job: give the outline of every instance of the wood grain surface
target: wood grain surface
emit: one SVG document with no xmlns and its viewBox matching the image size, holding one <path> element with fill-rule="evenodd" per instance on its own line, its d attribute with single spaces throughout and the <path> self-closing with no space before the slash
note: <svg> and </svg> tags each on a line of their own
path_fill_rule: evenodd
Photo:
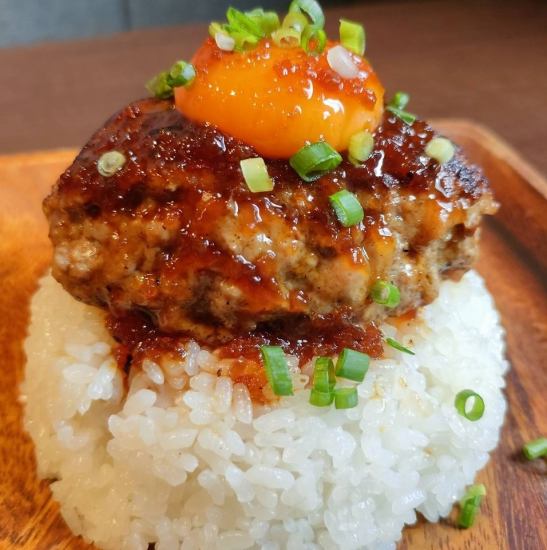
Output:
<svg viewBox="0 0 547 550">
<path fill-rule="evenodd" d="M 500 445 L 479 477 L 487 486 L 488 494 L 482 507 L 482 513 L 473 529 L 463 531 L 454 527 L 454 515 L 438 524 L 419 523 L 405 529 L 399 550 L 469 550 L 473 549 L 540 550 L 547 548 L 547 533 L 545 519 L 547 492 L 546 461 L 527 462 L 520 457 L 523 443 L 547 432 L 547 268 L 547 183 L 502 142 L 484 128 L 462 121 L 438 121 L 439 128 L 464 146 L 471 157 L 482 164 L 502 205 L 499 214 L 484 225 L 481 258 L 478 266 L 495 298 L 507 331 L 508 356 L 513 366 L 507 377 L 507 396 L 509 405 Z M 82 549 L 91 547 L 73 536 L 63 522 L 46 483 L 37 479 L 31 442 L 22 429 L 22 409 L 17 397 L 17 389 L 22 379 L 24 360 L 22 345 L 28 319 L 28 305 L 38 277 L 47 267 L 50 257 L 46 223 L 41 213 L 41 201 L 58 175 L 71 160 L 75 152 L 71 150 L 0 156 L 0 352 L 0 456 L 3 474 L 0 478 L 0 549 Z"/>
</svg>

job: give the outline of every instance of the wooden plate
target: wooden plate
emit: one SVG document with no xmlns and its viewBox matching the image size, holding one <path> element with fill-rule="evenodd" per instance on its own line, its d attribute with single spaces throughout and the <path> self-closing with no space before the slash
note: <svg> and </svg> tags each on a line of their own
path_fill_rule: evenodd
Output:
<svg viewBox="0 0 547 550">
<path fill-rule="evenodd" d="M 536 550 L 547 548 L 544 500 L 547 494 L 546 463 L 542 460 L 530 463 L 520 458 L 523 443 L 547 432 L 547 183 L 512 150 L 486 129 L 465 121 L 445 120 L 435 124 L 465 148 L 472 159 L 483 166 L 502 205 L 498 215 L 484 224 L 482 254 L 478 267 L 495 298 L 507 330 L 508 355 L 513 367 L 507 377 L 507 395 L 509 406 L 500 446 L 479 478 L 487 485 L 488 493 L 479 519 L 472 529 L 465 531 L 455 529 L 452 518 L 434 525 L 423 521 L 405 530 L 400 548 L 407 550 L 511 549 Z M 55 549 L 79 549 L 91 547 L 72 535 L 61 519 L 46 482 L 37 480 L 31 442 L 22 429 L 22 410 L 17 398 L 17 388 L 22 379 L 24 359 L 22 344 L 28 320 L 28 305 L 38 277 L 48 265 L 50 254 L 46 224 L 41 211 L 41 201 L 60 172 L 72 161 L 75 150 L 61 150 L 0 157 L 0 370 L 0 454 L 3 474 L 0 478 L 0 548 Z"/>
</svg>

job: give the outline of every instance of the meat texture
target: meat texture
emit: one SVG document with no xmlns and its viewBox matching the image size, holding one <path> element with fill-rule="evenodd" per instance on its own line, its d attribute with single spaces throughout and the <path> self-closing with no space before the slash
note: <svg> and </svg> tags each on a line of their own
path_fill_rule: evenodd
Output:
<svg viewBox="0 0 547 550">
<path fill-rule="evenodd" d="M 374 152 L 361 167 L 344 160 L 338 168 L 313 183 L 304 183 L 285 160 L 265 159 L 276 188 L 270 193 L 251 193 L 245 184 L 238 162 L 257 155 L 251 147 L 217 131 L 213 126 L 191 123 L 176 110 L 171 101 L 149 99 L 130 104 L 106 123 L 92 138 L 61 177 L 44 204 L 54 248 L 53 275 L 79 300 L 108 309 L 116 317 L 133 311 L 146 312 L 163 332 L 190 334 L 202 341 L 219 342 L 260 326 L 296 319 L 322 319 L 337 315 L 353 323 L 364 323 L 407 312 L 435 299 L 441 278 L 468 269 L 476 254 L 481 216 L 497 209 L 487 183 L 479 169 L 467 163 L 460 150 L 445 166 L 425 156 L 424 147 L 436 133 L 422 120 L 410 126 L 388 112 L 376 132 Z M 363 222 L 351 228 L 342 228 L 329 203 L 328 196 L 345 187 L 357 195 L 366 212 Z M 391 310 L 370 300 L 370 287 L 379 279 L 393 282 L 401 291 L 400 305 Z M 127 160 L 121 169 L 109 178 L 101 175 L 96 168 L 99 157 L 109 151 L 121 151 Z"/>
</svg>

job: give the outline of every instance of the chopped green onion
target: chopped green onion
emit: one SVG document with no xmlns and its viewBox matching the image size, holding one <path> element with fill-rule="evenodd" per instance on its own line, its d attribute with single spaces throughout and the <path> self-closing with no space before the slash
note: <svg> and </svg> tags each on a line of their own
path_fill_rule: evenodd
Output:
<svg viewBox="0 0 547 550">
<path fill-rule="evenodd" d="M 413 123 L 416 119 L 416 115 L 410 113 L 405 111 L 388 105 L 386 109 L 409 125 L 412 125 Z"/>
<path fill-rule="evenodd" d="M 299 12 L 289 12 L 283 20 L 282 28 L 288 28 L 293 29 L 302 33 L 307 26 L 309 26 L 308 19 L 303 13 Z"/>
<path fill-rule="evenodd" d="M 435 160 L 440 164 L 444 164 L 452 159 L 455 153 L 455 148 L 451 141 L 442 137 L 435 137 L 426 145 L 425 150 L 426 155 Z"/>
<path fill-rule="evenodd" d="M 316 54 L 322 53 L 325 47 L 327 37 L 324 30 L 313 25 L 307 25 L 302 33 L 301 40 L 301 46 L 307 53 Z"/>
<path fill-rule="evenodd" d="M 97 169 L 100 175 L 105 177 L 109 177 L 113 176 L 116 172 L 122 168 L 126 161 L 126 157 L 121 153 L 117 151 L 111 151 L 103 153 L 97 162 Z"/>
<path fill-rule="evenodd" d="M 251 48 L 255 46 L 259 42 L 260 38 L 251 34 L 243 32 L 231 32 L 230 35 L 235 41 L 235 51 L 243 51 Z"/>
<path fill-rule="evenodd" d="M 287 362 L 282 348 L 278 346 L 261 346 L 261 353 L 263 358 L 266 376 L 275 394 L 283 396 L 293 395 L 292 380 L 288 368 Z"/>
<path fill-rule="evenodd" d="M 371 296 L 374 302 L 381 305 L 385 305 L 386 307 L 393 308 L 398 306 L 400 301 L 400 293 L 398 287 L 388 282 L 379 280 L 376 281 L 371 290 Z"/>
<path fill-rule="evenodd" d="M 169 71 L 162 71 L 147 82 L 146 87 L 149 92 L 157 98 L 161 99 L 165 99 L 170 97 L 173 95 L 173 91 L 172 87 L 169 83 Z"/>
<path fill-rule="evenodd" d="M 276 31 L 280 26 L 279 18 L 276 12 L 270 11 L 265 11 L 261 8 L 257 8 L 247 12 L 243 12 L 232 7 L 229 7 L 226 13 L 227 23 L 222 24 L 217 22 L 210 23 L 209 32 L 210 36 L 214 38 L 219 48 L 228 51 L 242 51 L 257 44 L 259 40 L 267 36 Z"/>
<path fill-rule="evenodd" d="M 341 155 L 326 142 L 322 141 L 306 145 L 290 158 L 289 162 L 292 167 L 304 181 L 311 182 L 319 178 L 328 172 L 336 168 L 342 160 Z"/>
<path fill-rule="evenodd" d="M 221 30 L 234 40 L 234 50 L 241 51 L 250 46 L 256 45 L 260 39 L 266 36 L 263 22 L 258 18 L 256 13 L 250 12 L 244 13 L 230 6 L 226 12 L 227 24 L 222 25 Z M 210 29 L 210 32 L 216 28 Z"/>
<path fill-rule="evenodd" d="M 458 526 L 465 529 L 470 528 L 474 524 L 475 518 L 479 509 L 480 501 L 478 497 L 474 499 L 468 500 L 463 506 L 460 511 L 458 519 Z"/>
<path fill-rule="evenodd" d="M 347 49 L 358 55 L 362 56 L 365 51 L 365 31 L 363 26 L 357 23 L 345 19 L 341 19 L 339 28 L 340 40 L 341 44 Z"/>
<path fill-rule="evenodd" d="M 415 353 L 401 344 L 395 340 L 391 338 L 387 337 L 389 338 L 386 338 L 386 343 L 391 347 L 400 351 L 411 355 L 415 355 Z"/>
<path fill-rule="evenodd" d="M 214 38 L 215 42 L 219 49 L 224 51 L 231 52 L 235 50 L 236 46 L 236 42 L 234 38 L 227 34 L 223 32 L 217 32 Z"/>
<path fill-rule="evenodd" d="M 416 116 L 404 110 L 410 99 L 410 97 L 407 93 L 403 92 L 397 92 L 387 106 L 386 109 L 395 115 L 406 123 L 410 125 L 416 120 Z"/>
<path fill-rule="evenodd" d="M 301 42 L 301 33 L 298 29 L 288 28 L 283 27 L 271 33 L 271 38 L 276 45 L 280 47 L 293 48 L 299 46 Z"/>
<path fill-rule="evenodd" d="M 182 61 L 177 61 L 172 66 L 169 71 L 163 71 L 147 82 L 146 87 L 148 91 L 156 97 L 161 99 L 165 99 L 172 96 L 174 87 L 190 85 L 196 75 L 196 71 L 192 64 Z"/>
<path fill-rule="evenodd" d="M 301 11 L 307 14 L 313 24 L 314 25 L 320 28 L 323 28 L 325 23 L 325 18 L 321 7 L 317 1 L 313 0 L 293 0 L 289 6 L 289 13 L 293 12 L 297 12 Z"/>
<path fill-rule="evenodd" d="M 486 495 L 486 488 L 484 484 L 474 484 L 467 490 L 465 494 L 460 501 L 460 506 L 463 506 L 465 503 L 467 501 L 478 496 L 482 497 Z"/>
<path fill-rule="evenodd" d="M 374 139 L 372 134 L 367 131 L 360 131 L 350 137 L 348 150 L 349 158 L 352 163 L 357 165 L 367 160 L 369 157 L 374 147 Z"/>
<path fill-rule="evenodd" d="M 268 173 L 266 165 L 263 158 L 258 157 L 256 158 L 251 158 L 240 161 L 240 167 L 246 183 L 250 191 L 255 192 L 264 192 L 273 190 L 274 184 Z"/>
<path fill-rule="evenodd" d="M 233 7 L 229 7 L 226 13 L 226 18 L 228 22 L 227 29 L 236 33 L 242 33 L 249 34 L 255 37 L 261 38 L 265 36 L 265 34 L 261 27 L 261 24 L 257 21 L 255 17 L 249 15 Z"/>
<path fill-rule="evenodd" d="M 318 407 L 323 407 L 328 406 L 332 403 L 335 398 L 334 393 L 331 391 L 323 392 L 316 389 L 312 388 L 310 393 L 309 402 L 311 404 Z"/>
<path fill-rule="evenodd" d="M 471 486 L 460 502 L 461 510 L 458 519 L 458 525 L 462 528 L 468 528 L 472 526 L 479 510 L 482 499 L 486 494 L 486 487 L 482 484 L 481 484 Z"/>
<path fill-rule="evenodd" d="M 334 400 L 336 409 L 345 409 L 354 408 L 358 403 L 358 397 L 357 388 L 354 387 L 350 388 L 338 388 L 334 390 Z"/>
<path fill-rule="evenodd" d="M 269 35 L 278 28 L 280 27 L 280 23 L 278 14 L 273 11 L 265 11 L 261 8 L 255 8 L 255 9 L 245 12 L 245 15 L 257 23 L 261 30 L 265 36 Z"/>
<path fill-rule="evenodd" d="M 457 522 L 459 527 L 466 529 L 471 527 L 474 523 L 476 515 L 479 509 L 477 502 L 474 498 L 473 500 L 468 500 L 462 507 L 459 514 Z"/>
<path fill-rule="evenodd" d="M 358 382 L 362 382 L 369 367 L 369 355 L 348 348 L 344 348 L 338 358 L 336 366 L 336 375 L 340 377 Z"/>
<path fill-rule="evenodd" d="M 227 31 L 225 30 L 223 25 L 221 23 L 217 22 L 211 22 L 208 28 L 208 32 L 210 36 L 210 37 L 214 39 L 218 33 L 220 33 L 228 35 Z"/>
<path fill-rule="evenodd" d="M 471 421 L 477 421 L 483 416 L 485 408 L 484 401 L 480 395 L 472 390 L 467 389 L 459 392 L 455 398 L 455 406 L 459 414 Z M 468 399 L 473 399 L 471 408 L 467 407 Z"/>
<path fill-rule="evenodd" d="M 356 195 L 346 190 L 342 190 L 329 196 L 329 200 L 340 223 L 345 227 L 351 227 L 361 222 L 364 217 L 364 211 Z"/>
<path fill-rule="evenodd" d="M 547 456 L 547 438 L 541 437 L 537 439 L 529 442 L 523 447 L 523 452 L 528 460 L 533 460 L 540 457 Z"/>
<path fill-rule="evenodd" d="M 333 361 L 328 357 L 318 357 L 315 362 L 313 380 L 313 388 L 318 391 L 323 393 L 332 392 L 336 382 L 335 370 Z"/>
<path fill-rule="evenodd" d="M 394 94 L 394 95 L 388 106 L 403 110 L 408 104 L 410 97 L 408 93 L 399 91 Z"/>
<path fill-rule="evenodd" d="M 174 63 L 169 71 L 168 82 L 171 87 L 187 86 L 192 83 L 196 75 L 195 69 L 193 65 L 181 60 Z"/>
</svg>

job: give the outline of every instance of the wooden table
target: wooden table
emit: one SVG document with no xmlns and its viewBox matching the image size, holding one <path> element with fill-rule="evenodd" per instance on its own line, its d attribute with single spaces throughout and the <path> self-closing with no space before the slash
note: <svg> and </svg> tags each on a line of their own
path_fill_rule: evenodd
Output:
<svg viewBox="0 0 547 550">
<path fill-rule="evenodd" d="M 531 2 L 507 3 L 477 2 L 430 2 L 354 7 L 344 12 L 345 16 L 366 21 L 370 56 L 389 90 L 404 89 L 412 93 L 412 109 L 425 117 L 468 117 L 495 129 L 543 172 L 547 172 L 545 113 L 547 74 L 544 68 L 547 49 L 547 3 Z M 547 534 L 540 521 L 547 463 L 539 461 L 531 465 L 518 458 L 523 441 L 535 436 L 545 428 L 545 377 L 537 376 L 547 356 L 547 305 L 542 248 L 547 240 L 539 196 L 534 195 L 500 159 L 510 160 L 511 152 L 498 147 L 499 159 L 486 165 L 478 144 L 488 146 L 488 135 L 478 136 L 474 149 L 496 186 L 504 185 L 502 227 L 487 223 L 483 240 L 483 258 L 479 267 L 488 280 L 504 319 L 513 319 L 508 338 L 513 369 L 508 376 L 508 398 L 511 405 L 504 430 L 503 441 L 481 478 L 492 490 L 474 530 L 457 531 L 450 520 L 438 524 L 407 529 L 399 550 L 462 550 L 467 549 L 538 550 L 547 544 Z M 101 122 L 125 102 L 144 94 L 143 81 L 176 58 L 189 57 L 204 35 L 204 25 L 127 33 L 107 38 L 5 50 L 0 50 L 0 153 L 81 145 Z M 0 310 L 12 317 L 0 325 L 0 343 L 4 341 L 5 365 L 23 362 L 20 338 L 27 321 L 27 309 L 12 307 L 27 302 L 37 275 L 48 261 L 45 221 L 40 214 L 40 200 L 50 183 L 74 154 L 70 151 L 0 159 L 0 215 L 14 227 L 0 225 L 0 258 L 9 259 L 0 263 Z M 49 500 L 47 486 L 28 474 L 33 468 L 32 449 L 20 426 L 20 408 L 16 403 L 14 389 L 21 375 L 9 368 L 2 376 L 0 408 L 4 446 L 0 446 L 0 456 L 6 474 L 0 481 L 0 548 L 75 550 L 75 544 Z M 510 223 L 511 212 L 535 211 L 536 226 L 531 232 L 539 241 L 528 240 L 523 225 Z M 337 12 L 329 17 L 336 27 Z"/>
</svg>

